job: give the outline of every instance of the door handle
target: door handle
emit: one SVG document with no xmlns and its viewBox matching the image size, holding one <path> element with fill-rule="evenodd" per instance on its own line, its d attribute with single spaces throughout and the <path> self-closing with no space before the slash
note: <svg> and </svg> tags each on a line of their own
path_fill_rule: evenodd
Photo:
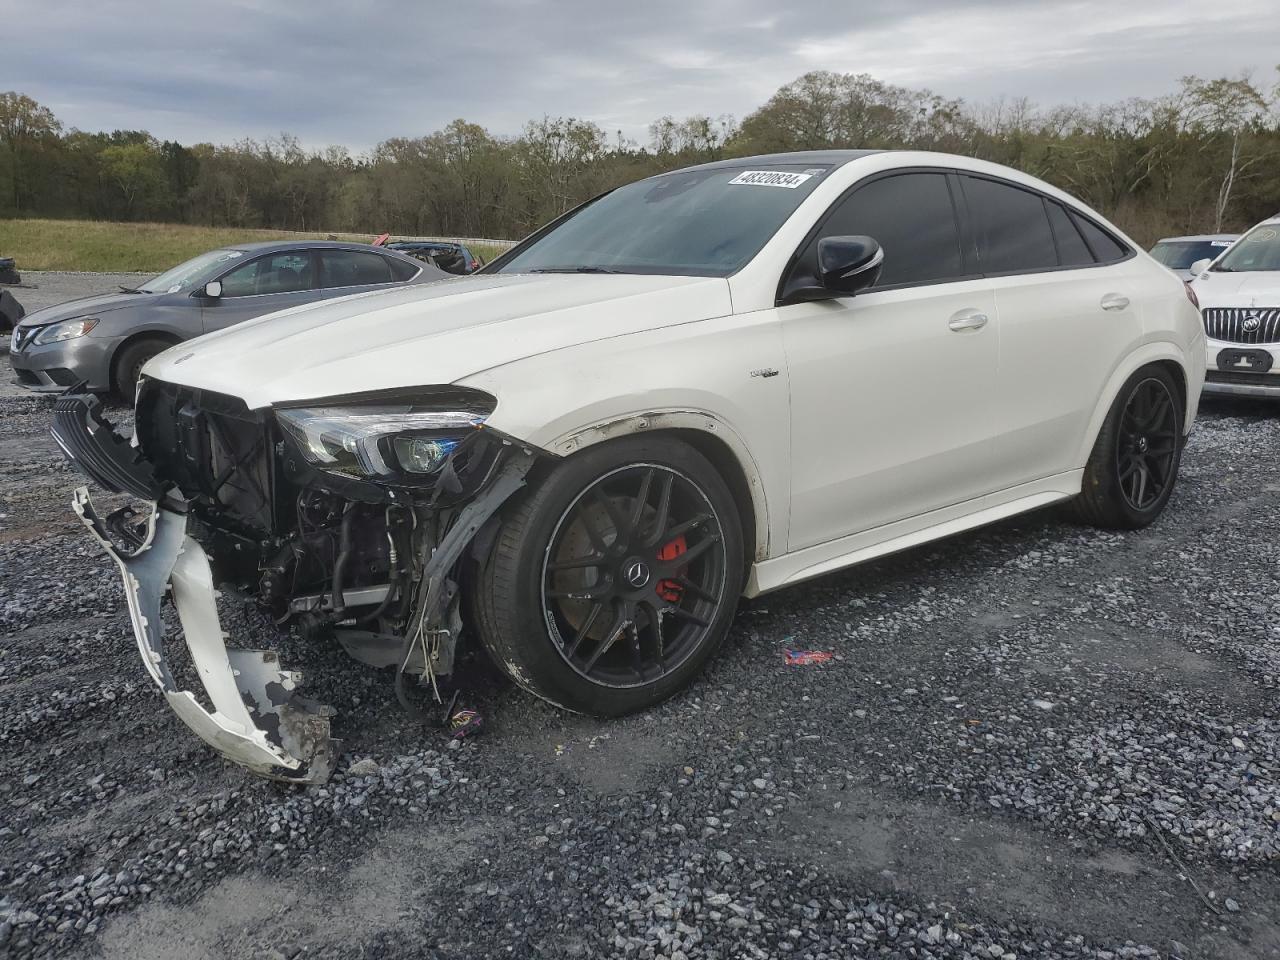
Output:
<svg viewBox="0 0 1280 960">
<path fill-rule="evenodd" d="M 1102 298 L 1101 303 L 1102 309 L 1110 311 L 1120 311 L 1125 309 L 1129 306 L 1130 302 L 1129 298 L 1118 294 L 1107 294 Z"/>
<path fill-rule="evenodd" d="M 952 316 L 948 324 L 950 330 L 954 332 L 976 331 L 984 327 L 989 321 L 989 317 L 980 311 L 972 310 L 962 310 Z"/>
</svg>

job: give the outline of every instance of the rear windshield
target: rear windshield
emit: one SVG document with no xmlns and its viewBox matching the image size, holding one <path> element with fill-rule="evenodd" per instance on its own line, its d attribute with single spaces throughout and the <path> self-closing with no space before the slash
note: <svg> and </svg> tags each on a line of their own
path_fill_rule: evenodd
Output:
<svg viewBox="0 0 1280 960">
<path fill-rule="evenodd" d="M 1222 259 L 1211 268 L 1216 272 L 1263 272 L 1280 271 L 1280 222 L 1262 224 L 1254 228 L 1237 241 Z"/>
<path fill-rule="evenodd" d="M 582 207 L 546 233 L 525 242 L 497 267 L 497 272 L 608 272 L 708 276 L 727 276 L 747 264 L 829 172 L 831 166 L 792 164 L 754 168 L 747 166 L 679 171 L 623 186 Z"/>
<path fill-rule="evenodd" d="M 1158 262 L 1172 269 L 1186 269 L 1199 260 L 1207 258 L 1212 259 L 1218 257 L 1232 242 L 1223 240 L 1206 241 L 1161 241 L 1150 250 L 1151 254 Z"/>
</svg>

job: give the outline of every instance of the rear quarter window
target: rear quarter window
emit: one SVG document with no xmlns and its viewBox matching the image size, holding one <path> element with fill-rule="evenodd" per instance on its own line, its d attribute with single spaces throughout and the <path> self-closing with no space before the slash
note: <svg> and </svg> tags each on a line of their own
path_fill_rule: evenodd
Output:
<svg viewBox="0 0 1280 960">
<path fill-rule="evenodd" d="M 410 280 L 419 272 L 420 268 L 415 264 L 396 259 L 388 258 L 394 278 L 396 282 L 404 282 Z"/>
<path fill-rule="evenodd" d="M 1071 216 L 1091 249 L 1097 262 L 1105 264 L 1119 261 L 1129 256 L 1131 251 L 1115 237 L 1088 219 L 1072 211 Z"/>
</svg>

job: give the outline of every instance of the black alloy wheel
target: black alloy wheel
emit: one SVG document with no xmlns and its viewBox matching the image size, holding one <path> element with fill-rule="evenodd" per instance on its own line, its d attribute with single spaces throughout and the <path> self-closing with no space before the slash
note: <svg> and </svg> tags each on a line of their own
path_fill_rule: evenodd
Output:
<svg viewBox="0 0 1280 960">
<path fill-rule="evenodd" d="M 1121 492 L 1129 506 L 1138 511 L 1148 510 L 1161 499 L 1175 472 L 1179 429 L 1177 404 L 1168 386 L 1163 380 L 1153 377 L 1140 381 L 1130 392 L 1120 420 L 1116 450 L 1116 462 Z"/>
<path fill-rule="evenodd" d="M 1103 422 L 1083 471 L 1080 494 L 1074 501 L 1075 512 L 1085 522 L 1108 529 L 1141 529 L 1161 515 L 1174 489 L 1183 446 L 1184 391 L 1169 367 L 1156 363 L 1135 371 L 1121 387 Z"/>
<path fill-rule="evenodd" d="M 479 558 L 466 590 L 470 621 L 495 664 L 523 688 L 566 709 L 602 716 L 619 716 L 655 705 L 682 690 L 704 669 L 729 633 L 747 571 L 741 508 L 724 477 L 703 454 L 677 436 L 644 434 L 605 442 L 543 466 L 505 509 L 485 555 Z"/>
<path fill-rule="evenodd" d="M 662 464 L 636 464 L 613 470 L 582 491 L 567 508 L 554 528 L 543 566 L 542 607 L 547 626 L 561 656 L 583 678 L 605 687 L 639 686 L 661 678 L 699 648 L 725 596 L 726 558 L 720 523 L 706 494 L 690 478 Z"/>
</svg>

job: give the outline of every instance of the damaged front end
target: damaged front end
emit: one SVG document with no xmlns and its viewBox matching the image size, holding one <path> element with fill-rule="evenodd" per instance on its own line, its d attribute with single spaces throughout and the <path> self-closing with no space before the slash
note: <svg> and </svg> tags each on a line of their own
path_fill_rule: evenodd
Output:
<svg viewBox="0 0 1280 960">
<path fill-rule="evenodd" d="M 463 558 L 483 545 L 485 529 L 502 503 L 521 487 L 538 453 L 482 427 L 494 400 L 476 391 L 445 387 L 403 395 L 364 396 L 268 410 L 249 410 L 238 398 L 146 379 L 138 396 L 136 440 L 132 444 L 116 433 L 91 395 L 67 394 L 56 405 L 52 434 L 74 466 L 107 489 L 150 502 L 146 516 L 128 506 L 100 519 L 83 487 L 75 493 L 74 510 L 121 570 L 134 633 L 146 668 L 180 718 L 220 754 L 262 775 L 291 782 L 318 783 L 329 778 L 341 746 L 329 736 L 331 709 L 297 696 L 301 674 L 282 669 L 272 651 L 227 648 L 216 602 L 220 591 L 251 597 L 283 628 L 293 627 L 313 642 L 338 642 L 359 661 L 396 668 L 397 695 L 408 708 L 405 675 L 423 675 L 435 690 L 437 678 L 451 673 L 462 619 L 458 578 Z M 176 682 L 165 656 L 161 602 L 167 591 L 174 602 L 195 671 L 202 682 L 209 706 Z"/>
</svg>

